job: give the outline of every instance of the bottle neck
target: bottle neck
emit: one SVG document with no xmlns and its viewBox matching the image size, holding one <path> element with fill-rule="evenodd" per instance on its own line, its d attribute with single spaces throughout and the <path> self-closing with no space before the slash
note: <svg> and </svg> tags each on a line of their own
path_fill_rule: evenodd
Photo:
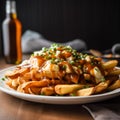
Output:
<svg viewBox="0 0 120 120">
<path fill-rule="evenodd" d="M 9 17 L 13 18 L 17 18 L 16 8 L 16 4 L 15 1 L 7 0 L 6 3 L 6 16 Z"/>
</svg>

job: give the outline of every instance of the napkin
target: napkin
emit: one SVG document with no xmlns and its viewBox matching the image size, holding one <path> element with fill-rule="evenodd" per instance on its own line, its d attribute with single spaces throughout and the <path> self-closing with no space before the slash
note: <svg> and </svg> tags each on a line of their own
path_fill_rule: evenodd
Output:
<svg viewBox="0 0 120 120">
<path fill-rule="evenodd" d="M 120 120 L 120 98 L 116 98 L 103 102 L 93 103 L 82 105 L 82 107 L 84 107 L 87 111 L 88 109 L 89 114 L 90 113 L 94 120 Z"/>
<path fill-rule="evenodd" d="M 37 32 L 32 30 L 27 30 L 22 36 L 22 52 L 25 53 L 31 53 L 31 52 L 39 50 L 43 47 L 51 47 L 49 46 L 53 43 L 57 43 L 57 42 L 52 41 L 50 40 L 46 40 L 48 39 L 44 38 L 44 36 Z M 80 39 L 76 39 L 66 42 L 62 43 L 58 43 L 59 44 L 69 45 L 74 49 L 79 50 L 77 51 L 82 51 L 87 49 L 87 45 L 86 45 L 85 41 L 84 41 Z"/>
</svg>

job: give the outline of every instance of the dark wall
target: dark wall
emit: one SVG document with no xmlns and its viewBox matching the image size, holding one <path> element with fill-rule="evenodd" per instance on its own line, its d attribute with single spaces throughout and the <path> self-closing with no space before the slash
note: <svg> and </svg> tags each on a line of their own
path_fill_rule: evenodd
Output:
<svg viewBox="0 0 120 120">
<path fill-rule="evenodd" d="M 48 39 L 54 41 L 62 42 L 72 40 L 76 38 L 82 38 L 87 43 L 88 47 L 89 48 L 87 49 L 92 48 L 100 50 L 105 50 L 111 48 L 111 46 L 117 42 L 120 42 L 120 11 L 119 9 L 120 5 L 119 0 L 18 0 L 16 1 L 17 5 L 17 11 L 19 19 L 22 21 L 23 27 L 23 32 L 29 29 L 34 30 L 41 33 Z M 0 0 L 0 12 L 1 10 L 0 17 L 0 25 L 2 20 L 3 20 L 5 16 L 4 11 L 5 4 L 5 0 Z M 105 46 L 105 42 L 107 43 Z"/>
</svg>

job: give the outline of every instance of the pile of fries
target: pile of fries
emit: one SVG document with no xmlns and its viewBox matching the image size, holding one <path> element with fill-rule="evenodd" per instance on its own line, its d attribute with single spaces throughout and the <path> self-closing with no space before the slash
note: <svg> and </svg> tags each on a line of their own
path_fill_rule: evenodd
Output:
<svg viewBox="0 0 120 120">
<path fill-rule="evenodd" d="M 5 76 L 7 79 L 6 84 L 11 88 L 15 89 L 15 90 L 23 93 L 39 95 L 58 96 L 58 95 L 67 96 L 88 96 L 96 94 L 105 93 L 103 92 L 111 91 L 115 89 L 120 88 L 120 81 L 119 77 L 120 73 L 120 69 L 117 68 L 118 61 L 114 60 L 103 62 L 101 58 L 86 54 L 84 54 L 80 53 L 75 50 L 73 50 L 70 46 L 66 46 L 58 44 L 53 44 L 48 48 L 43 48 L 39 51 L 35 51 L 30 57 L 28 60 L 25 60 L 13 70 L 5 72 Z"/>
</svg>

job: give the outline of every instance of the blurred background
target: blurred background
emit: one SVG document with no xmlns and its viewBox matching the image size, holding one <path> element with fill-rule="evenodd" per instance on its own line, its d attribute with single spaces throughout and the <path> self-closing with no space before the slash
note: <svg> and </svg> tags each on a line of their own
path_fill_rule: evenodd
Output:
<svg viewBox="0 0 120 120">
<path fill-rule="evenodd" d="M 50 41 L 63 42 L 70 41 L 74 39 L 79 38 L 85 41 L 88 47 L 88 49 L 96 49 L 102 51 L 106 50 L 111 48 L 113 44 L 120 42 L 120 4 L 119 0 L 23 0 L 16 0 L 17 10 L 18 17 L 22 23 L 23 29 L 23 34 L 27 29 L 33 30 L 40 33 L 47 39 L 52 40 Z M 0 28 L 5 17 L 5 0 L 0 0 Z M 2 54 L 2 30 L 0 29 L 0 54 Z"/>
</svg>

